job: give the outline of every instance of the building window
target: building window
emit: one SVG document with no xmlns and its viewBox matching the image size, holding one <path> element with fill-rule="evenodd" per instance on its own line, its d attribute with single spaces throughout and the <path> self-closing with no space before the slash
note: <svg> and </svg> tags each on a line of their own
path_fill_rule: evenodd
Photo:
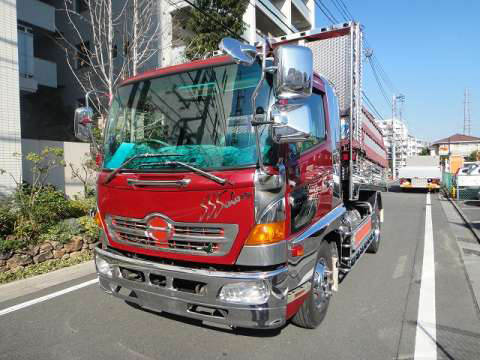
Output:
<svg viewBox="0 0 480 360">
<path fill-rule="evenodd" d="M 19 68 L 19 72 L 22 77 L 30 78 L 34 76 L 34 65 L 33 30 L 30 28 L 20 25 L 17 26 L 18 42 Z"/>
<path fill-rule="evenodd" d="M 79 69 L 90 65 L 89 61 L 89 57 L 90 45 L 88 40 L 77 45 L 76 46 L 77 51 L 76 54 L 76 68 Z"/>
<path fill-rule="evenodd" d="M 76 11 L 79 13 L 86 11 L 89 9 L 88 4 L 86 0 L 76 0 Z"/>
</svg>

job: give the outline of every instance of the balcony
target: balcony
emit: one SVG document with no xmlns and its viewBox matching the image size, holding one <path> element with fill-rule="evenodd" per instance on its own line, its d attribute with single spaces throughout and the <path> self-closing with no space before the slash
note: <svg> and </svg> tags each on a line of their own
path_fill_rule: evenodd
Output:
<svg viewBox="0 0 480 360">
<path fill-rule="evenodd" d="M 35 26 L 49 31 L 54 32 L 56 28 L 55 23 L 55 8 L 47 4 L 37 0 L 22 0 L 17 2 L 17 18 L 22 21 Z"/>
<path fill-rule="evenodd" d="M 291 0 L 292 4 L 291 14 L 292 18 L 292 23 L 295 27 L 301 31 L 311 29 L 313 21 L 311 17 L 311 13 L 303 0 Z"/>
<path fill-rule="evenodd" d="M 56 63 L 42 59 L 38 58 L 34 58 L 34 76 L 37 80 L 39 85 L 41 85 L 56 88 L 57 86 L 57 67 Z"/>
<path fill-rule="evenodd" d="M 57 86 L 57 67 L 56 63 L 39 58 L 26 56 L 19 54 L 19 64 L 20 86 L 21 91 L 36 92 L 39 85 L 56 88 Z"/>
<path fill-rule="evenodd" d="M 258 0 L 256 3 L 256 11 L 257 27 L 261 32 L 266 34 L 270 33 L 275 36 L 280 36 L 285 34 L 289 34 L 298 31 L 296 27 L 292 25 L 289 25 L 289 20 L 283 12 L 279 10 L 278 5 L 273 5 L 275 4 L 268 0 Z"/>
</svg>

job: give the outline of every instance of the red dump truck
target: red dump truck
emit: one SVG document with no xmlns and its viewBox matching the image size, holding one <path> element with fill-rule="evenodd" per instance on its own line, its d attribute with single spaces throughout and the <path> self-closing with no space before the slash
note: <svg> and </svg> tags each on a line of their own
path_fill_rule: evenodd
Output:
<svg viewBox="0 0 480 360">
<path fill-rule="evenodd" d="M 361 105 L 361 30 L 357 22 L 266 40 L 258 48 L 227 38 L 220 43 L 221 55 L 147 72 L 125 80 L 113 94 L 102 147 L 103 158 L 97 184 L 98 220 L 101 231 L 101 240 L 95 251 L 95 263 L 101 287 L 108 293 L 138 306 L 228 326 L 264 329 L 280 327 L 290 319 L 304 328 L 316 328 L 324 318 L 332 293 L 337 290 L 342 275 L 349 272 L 365 251 L 378 252 L 382 217 L 381 189 L 385 186 L 386 155 L 381 134 L 372 117 Z M 91 140 L 91 108 L 84 107 L 75 110 L 75 135 L 82 140 Z"/>
</svg>

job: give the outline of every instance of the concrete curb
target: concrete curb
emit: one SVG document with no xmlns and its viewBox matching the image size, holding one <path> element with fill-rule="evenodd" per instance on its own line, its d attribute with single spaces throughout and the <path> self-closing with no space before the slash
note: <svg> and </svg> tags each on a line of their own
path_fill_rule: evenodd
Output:
<svg viewBox="0 0 480 360">
<path fill-rule="evenodd" d="M 480 232 L 473 227 L 470 221 L 466 215 L 450 196 L 444 190 L 444 195 L 450 202 L 455 208 L 459 214 L 465 222 L 470 230 L 473 234 L 479 244 L 480 244 Z"/>
<path fill-rule="evenodd" d="M 0 303 L 6 301 L 22 296 L 30 294 L 59 284 L 86 276 L 95 274 L 95 266 L 93 260 L 49 272 L 24 279 L 14 281 L 6 284 L 0 285 Z"/>
</svg>

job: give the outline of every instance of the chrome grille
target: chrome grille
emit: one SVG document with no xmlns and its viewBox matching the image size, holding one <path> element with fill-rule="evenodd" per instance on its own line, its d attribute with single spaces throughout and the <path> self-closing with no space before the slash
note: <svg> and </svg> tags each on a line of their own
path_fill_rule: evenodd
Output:
<svg viewBox="0 0 480 360">
<path fill-rule="evenodd" d="M 134 246 L 161 251 L 201 255 L 206 256 L 210 255 L 219 256 L 224 255 L 229 252 L 238 232 L 238 225 L 234 224 L 181 223 L 172 221 L 161 214 L 151 214 L 143 219 L 127 218 L 125 217 L 106 215 L 106 221 L 110 236 L 117 242 Z M 169 240 L 161 244 L 151 237 L 148 231 L 148 220 L 156 216 L 161 217 L 169 222 L 173 227 L 173 234 Z"/>
</svg>

